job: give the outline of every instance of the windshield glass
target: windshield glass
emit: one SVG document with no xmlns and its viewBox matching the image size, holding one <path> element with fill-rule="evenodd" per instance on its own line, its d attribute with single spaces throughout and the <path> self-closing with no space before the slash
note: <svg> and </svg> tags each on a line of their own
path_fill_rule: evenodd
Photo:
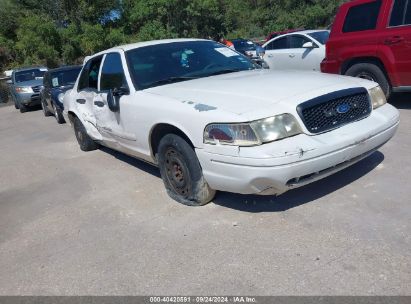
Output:
<svg viewBox="0 0 411 304">
<path fill-rule="evenodd" d="M 15 75 L 15 81 L 16 83 L 34 80 L 37 79 L 42 79 L 46 71 L 45 69 L 29 69 L 31 70 L 27 70 L 16 72 Z"/>
<path fill-rule="evenodd" d="M 258 66 L 254 64 L 246 57 L 218 43 L 211 41 L 188 41 L 186 42 L 178 42 L 148 46 L 134 49 L 126 52 L 129 69 L 136 89 L 141 90 L 156 86 L 198 78 L 227 73 L 256 69 Z"/>
<path fill-rule="evenodd" d="M 320 32 L 315 32 L 308 34 L 310 36 L 315 39 L 322 44 L 325 45 L 329 38 L 330 33 L 328 32 L 330 31 L 318 31 Z"/>
<path fill-rule="evenodd" d="M 81 70 L 81 67 L 76 67 L 78 68 L 68 70 L 64 70 L 56 72 L 52 72 L 51 75 L 51 84 L 53 88 L 56 87 L 71 85 L 75 85 L 74 84 Z"/>
</svg>

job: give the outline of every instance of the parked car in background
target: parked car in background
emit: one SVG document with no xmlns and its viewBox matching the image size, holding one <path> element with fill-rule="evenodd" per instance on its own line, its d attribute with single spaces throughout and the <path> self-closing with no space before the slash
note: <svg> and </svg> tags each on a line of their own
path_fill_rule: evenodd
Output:
<svg viewBox="0 0 411 304">
<path fill-rule="evenodd" d="M 44 67 L 28 67 L 26 68 L 21 68 L 13 70 L 11 77 L 10 84 L 10 92 L 15 105 L 15 109 L 20 109 L 21 114 L 25 112 L 29 106 L 40 105 L 40 91 L 42 87 L 43 81 L 43 77 L 48 68 Z"/>
<path fill-rule="evenodd" d="M 328 40 L 329 34 L 329 30 L 309 30 L 303 31 L 295 32 L 279 36 L 265 43 L 263 46 L 266 52 L 264 59 L 271 69 L 283 70 L 286 69 L 292 69 L 318 71 L 321 69 L 320 65 L 325 56 L 325 44 Z"/>
<path fill-rule="evenodd" d="M 62 114 L 63 108 L 63 99 L 64 93 L 68 90 L 72 88 L 81 70 L 81 66 L 66 66 L 60 68 L 52 69 L 45 73 L 43 80 L 43 88 L 40 94 L 41 103 L 44 115 L 49 116 L 54 115 L 56 119 L 59 124 L 66 123 Z"/>
<path fill-rule="evenodd" d="M 303 30 L 304 29 L 288 29 L 290 30 L 279 31 L 275 31 L 270 33 L 266 38 L 266 42 L 267 42 L 279 36 L 290 33 Z"/>
<path fill-rule="evenodd" d="M 313 182 L 349 166 L 369 155 L 384 144 L 394 135 L 399 123 L 399 112 L 389 104 L 377 83 L 366 80 L 312 72 L 263 70 L 238 52 L 212 41 L 193 39 L 176 39 L 144 42 L 113 48 L 93 55 L 85 64 L 76 84 L 64 95 L 64 115 L 70 120 L 81 149 L 87 151 L 95 149 L 101 144 L 142 159 L 158 166 L 168 194 L 180 203 L 194 206 L 203 205 L 212 200 L 217 190 L 248 194 L 274 195 Z"/>
<path fill-rule="evenodd" d="M 388 98 L 392 91 L 401 92 L 411 91 L 411 1 L 399 0 L 357 0 L 343 4 L 338 11 L 331 32 L 330 38 L 326 46 L 326 57 L 322 63 L 322 72 L 340 74 L 362 78 L 378 82 Z"/>
<path fill-rule="evenodd" d="M 250 40 L 239 38 L 237 39 L 233 39 L 232 42 L 234 46 L 234 49 L 239 52 L 248 57 L 254 62 L 265 68 L 268 68 L 264 60 L 265 50 L 259 45 Z"/>
</svg>

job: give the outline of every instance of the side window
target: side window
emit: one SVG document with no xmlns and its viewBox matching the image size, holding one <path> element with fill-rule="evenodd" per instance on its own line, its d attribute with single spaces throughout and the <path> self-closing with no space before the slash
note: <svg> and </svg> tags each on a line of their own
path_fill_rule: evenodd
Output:
<svg viewBox="0 0 411 304">
<path fill-rule="evenodd" d="M 98 57 L 90 60 L 87 62 L 81 74 L 79 81 L 78 89 L 79 91 L 84 89 L 89 88 L 97 90 L 98 79 L 98 75 L 102 59 L 102 57 Z"/>
<path fill-rule="evenodd" d="M 288 47 L 287 41 L 287 37 L 284 37 L 273 41 L 266 46 L 266 50 L 272 50 L 283 49 L 287 49 Z"/>
<path fill-rule="evenodd" d="M 381 5 L 381 0 L 376 1 L 351 7 L 348 12 L 344 23 L 343 30 L 344 33 L 353 32 L 363 31 L 368 30 L 372 30 L 376 28 L 378 18 Z"/>
<path fill-rule="evenodd" d="M 289 47 L 290 49 L 295 48 L 303 48 L 303 46 L 306 42 L 310 42 L 311 41 L 302 36 L 296 35 L 287 36 L 289 37 Z"/>
<path fill-rule="evenodd" d="M 411 23 L 411 1 L 407 0 L 395 0 L 392 10 L 389 26 L 393 26 L 410 25 Z"/>
<path fill-rule="evenodd" d="M 100 83 L 100 90 L 103 91 L 111 89 L 123 87 L 127 87 L 127 84 L 122 64 L 121 57 L 119 53 L 111 53 L 106 55 L 102 69 Z"/>
</svg>

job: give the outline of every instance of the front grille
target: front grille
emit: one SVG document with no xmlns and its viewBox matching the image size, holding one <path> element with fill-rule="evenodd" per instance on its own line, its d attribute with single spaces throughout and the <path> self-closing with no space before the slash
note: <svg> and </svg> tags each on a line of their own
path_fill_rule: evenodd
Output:
<svg viewBox="0 0 411 304">
<path fill-rule="evenodd" d="M 331 130 L 341 126 L 367 117 L 371 112 L 371 104 L 367 90 L 364 88 L 355 88 L 335 92 L 321 96 L 301 104 L 297 107 L 297 111 L 308 130 L 312 133 L 319 133 Z"/>
<path fill-rule="evenodd" d="M 33 87 L 32 88 L 33 92 L 35 93 L 39 93 L 41 88 L 41 86 L 35 86 Z"/>
</svg>

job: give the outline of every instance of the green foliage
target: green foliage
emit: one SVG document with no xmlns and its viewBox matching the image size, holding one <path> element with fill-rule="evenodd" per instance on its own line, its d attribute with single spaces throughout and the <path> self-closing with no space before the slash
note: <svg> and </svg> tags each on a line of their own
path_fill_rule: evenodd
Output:
<svg viewBox="0 0 411 304">
<path fill-rule="evenodd" d="M 336 10 L 343 0 L 174 0 L 8 0 L 0 0 L 0 69 L 23 64 L 46 64 L 52 67 L 61 64 L 81 63 L 84 57 L 102 50 L 125 43 L 157 39 L 183 37 L 215 38 L 219 35 L 225 35 L 229 38 L 246 37 L 265 37 L 269 32 L 293 28 L 316 28 L 328 26 L 332 21 Z"/>
</svg>

